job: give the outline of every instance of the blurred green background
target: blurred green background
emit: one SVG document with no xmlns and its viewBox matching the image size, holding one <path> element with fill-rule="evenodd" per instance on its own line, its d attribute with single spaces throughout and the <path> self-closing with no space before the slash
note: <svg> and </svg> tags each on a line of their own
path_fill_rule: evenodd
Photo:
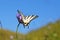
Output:
<svg viewBox="0 0 60 40">
<path fill-rule="evenodd" d="M 60 19 L 55 22 L 51 22 L 46 25 L 45 25 L 40 28 L 36 30 L 33 30 L 26 34 L 24 34 L 18 33 L 18 40 L 60 40 Z M 16 33 L 15 32 L 3 29 L 1 30 L 0 28 L 0 40 L 12 40 L 16 40 Z M 12 35 L 12 39 L 11 38 Z"/>
</svg>

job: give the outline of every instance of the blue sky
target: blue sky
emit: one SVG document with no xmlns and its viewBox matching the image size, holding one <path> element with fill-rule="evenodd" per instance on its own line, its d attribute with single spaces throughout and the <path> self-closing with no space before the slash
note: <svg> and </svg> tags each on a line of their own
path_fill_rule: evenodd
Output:
<svg viewBox="0 0 60 40">
<path fill-rule="evenodd" d="M 50 22 L 53 22 L 60 18 L 60 0 L 0 0 L 0 19 L 2 22 L 3 28 L 8 30 L 15 31 L 16 31 L 16 27 L 18 23 L 16 16 L 17 12 L 17 9 L 21 10 L 23 13 L 23 14 L 27 16 L 28 15 L 32 15 L 32 14 L 40 16 L 39 17 L 31 22 L 29 26 L 29 30 L 27 27 L 25 28 L 24 29 L 22 23 L 19 27 L 19 30 L 17 30 L 21 33 L 26 33 L 32 30 L 33 30 L 37 29 L 46 24 Z"/>
</svg>

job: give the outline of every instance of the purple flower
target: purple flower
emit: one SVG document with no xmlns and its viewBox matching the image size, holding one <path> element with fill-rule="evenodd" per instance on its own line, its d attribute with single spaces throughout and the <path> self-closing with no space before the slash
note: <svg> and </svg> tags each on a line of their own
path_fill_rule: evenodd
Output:
<svg viewBox="0 0 60 40">
<path fill-rule="evenodd" d="M 19 22 L 22 22 L 22 16 L 18 13 L 16 16 Z"/>
<path fill-rule="evenodd" d="M 19 13 L 15 16 L 17 16 L 18 19 L 21 15 Z"/>
</svg>

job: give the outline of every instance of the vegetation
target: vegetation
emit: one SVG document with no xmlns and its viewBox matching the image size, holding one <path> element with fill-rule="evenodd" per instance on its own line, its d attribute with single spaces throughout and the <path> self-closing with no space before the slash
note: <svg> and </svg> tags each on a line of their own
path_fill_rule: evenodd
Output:
<svg viewBox="0 0 60 40">
<path fill-rule="evenodd" d="M 57 21 L 53 23 L 50 23 L 45 26 L 43 26 L 43 27 L 38 29 L 38 30 L 33 31 L 28 34 L 27 35 L 26 40 L 60 40 L 60 20 Z"/>
<path fill-rule="evenodd" d="M 21 40 L 60 40 L 60 20 L 56 20 L 58 21 L 52 23 L 52 22 L 36 30 L 34 30 L 25 35 L 18 33 L 18 39 Z M 0 30 L 0 40 L 10 40 L 10 36 L 13 35 L 13 40 L 16 40 L 16 34 L 17 33 L 6 30 Z"/>
<path fill-rule="evenodd" d="M 16 40 L 16 33 L 8 30 L 0 30 L 0 40 L 13 40 L 11 39 Z M 24 35 L 18 33 L 19 40 L 23 39 L 21 40 L 23 40 Z M 11 37 L 12 35 L 12 39 Z"/>
</svg>

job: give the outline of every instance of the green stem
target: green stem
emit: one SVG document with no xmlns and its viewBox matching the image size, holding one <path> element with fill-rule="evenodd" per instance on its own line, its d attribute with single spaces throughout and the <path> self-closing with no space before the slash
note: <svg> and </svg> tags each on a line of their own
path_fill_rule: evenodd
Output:
<svg viewBox="0 0 60 40">
<path fill-rule="evenodd" d="M 2 24 L 0 20 L 1 31 L 1 39 L 3 39 L 3 38 L 2 34 L 3 35 L 2 33 L 3 29 L 2 31 L 3 27 L 2 29 Z"/>
<path fill-rule="evenodd" d="M 20 22 L 17 26 L 16 31 L 16 39 L 18 40 L 18 28 L 20 24 Z"/>
<path fill-rule="evenodd" d="M 1 31 L 2 29 L 2 24 L 0 20 Z"/>
</svg>

